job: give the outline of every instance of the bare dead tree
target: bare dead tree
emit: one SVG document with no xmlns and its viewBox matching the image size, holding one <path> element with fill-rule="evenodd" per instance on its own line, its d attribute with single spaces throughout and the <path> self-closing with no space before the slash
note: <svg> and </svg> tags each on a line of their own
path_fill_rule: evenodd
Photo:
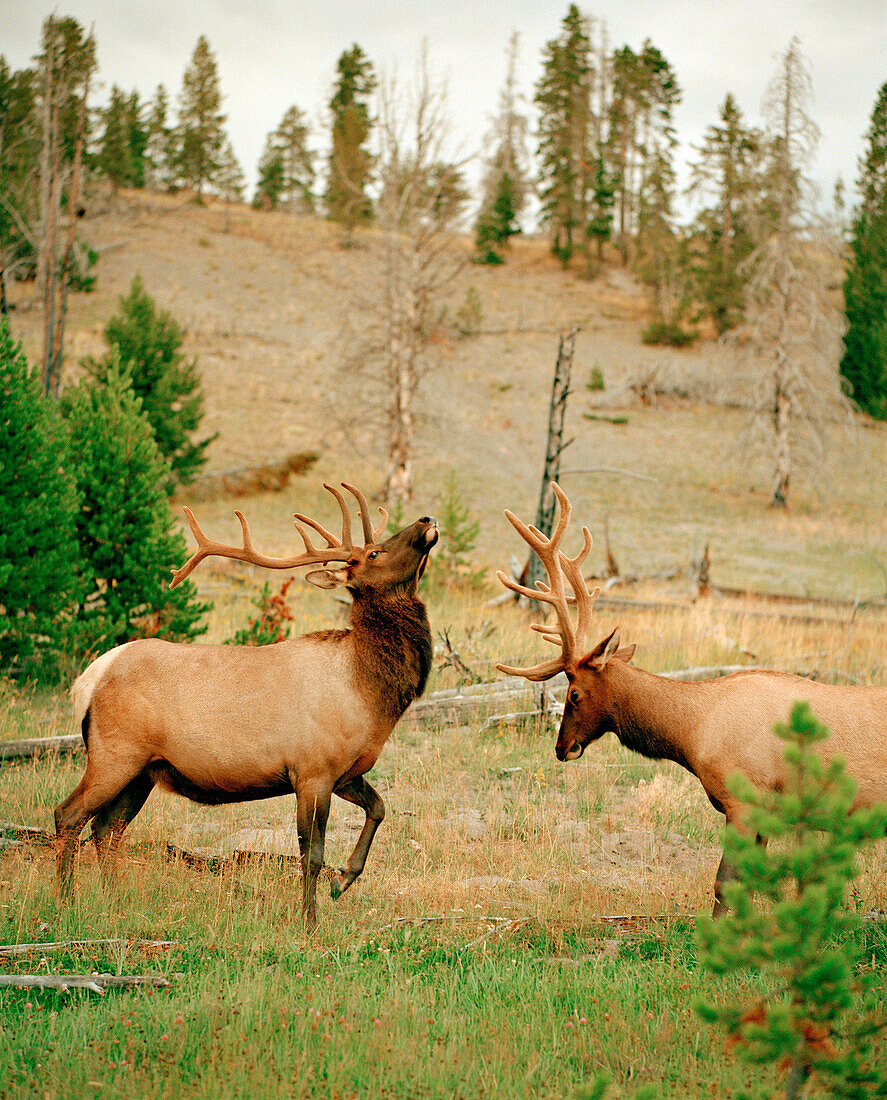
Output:
<svg viewBox="0 0 887 1100">
<path fill-rule="evenodd" d="M 809 72 L 794 38 L 783 56 L 764 103 L 771 154 L 769 224 L 765 224 L 761 242 L 750 259 L 749 303 L 746 323 L 731 337 L 744 345 L 744 355 L 754 357 L 757 379 L 751 440 L 766 456 L 772 472 L 772 506 L 786 508 L 796 457 L 806 458 L 809 472 L 815 476 L 824 460 L 826 424 L 850 412 L 839 383 L 841 316 L 828 300 L 825 289 L 838 261 L 836 240 L 819 222 L 813 210 L 804 170 L 813 156 L 819 133 L 808 112 L 812 92 Z"/>
<path fill-rule="evenodd" d="M 564 441 L 564 430 L 567 400 L 569 396 L 573 355 L 578 328 L 573 328 L 560 336 L 551 395 L 545 457 L 535 526 L 546 538 L 551 534 L 556 506 L 556 501 L 552 486 L 560 478 L 560 460 L 564 450 L 570 445 L 572 439 Z M 545 577 L 543 562 L 531 551 L 527 573 L 527 585 L 532 588 L 538 580 Z"/>
<path fill-rule="evenodd" d="M 467 258 L 453 246 L 467 196 L 461 181 L 460 167 L 451 156 L 446 84 L 431 78 L 424 49 L 413 82 L 401 92 L 394 79 L 382 80 L 379 101 L 379 177 L 381 188 L 376 217 L 383 234 L 382 270 L 376 318 L 381 337 L 377 365 L 385 381 L 386 459 L 385 495 L 390 504 L 407 503 L 412 499 L 416 396 L 420 381 L 430 366 L 427 339 L 441 292 L 462 269 Z"/>
</svg>

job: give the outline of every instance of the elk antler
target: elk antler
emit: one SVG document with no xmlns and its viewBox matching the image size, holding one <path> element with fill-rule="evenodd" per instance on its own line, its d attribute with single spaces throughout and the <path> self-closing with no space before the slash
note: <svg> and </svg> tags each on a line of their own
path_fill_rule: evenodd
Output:
<svg viewBox="0 0 887 1100">
<path fill-rule="evenodd" d="M 541 560 L 547 571 L 549 582 L 537 581 L 537 591 L 523 586 L 500 571 L 496 574 L 503 585 L 522 596 L 554 606 L 559 625 L 532 624 L 530 628 L 541 633 L 545 640 L 561 646 L 560 656 L 528 668 L 518 668 L 497 664 L 496 668 L 507 674 L 520 676 L 536 681 L 548 679 L 578 661 L 586 644 L 593 606 L 600 590 L 589 591 L 580 567 L 592 547 L 592 538 L 586 526 L 582 527 L 583 547 L 574 558 L 567 557 L 559 548 L 569 523 L 571 507 L 568 497 L 553 481 L 552 488 L 560 507 L 559 519 L 553 534 L 548 538 L 534 526 L 525 524 L 509 510 L 504 511 L 507 519 Z M 570 603 L 578 605 L 578 617 L 574 625 L 570 611 Z M 565 580 L 573 590 L 574 598 L 568 597 L 565 588 Z"/>
<path fill-rule="evenodd" d="M 342 514 L 342 536 L 338 538 L 310 517 L 298 513 L 294 515 L 294 524 L 304 543 L 305 553 L 281 558 L 266 555 L 254 550 L 247 520 L 240 510 L 235 511 L 243 532 L 243 545 L 239 547 L 227 545 L 208 539 L 189 508 L 183 508 L 199 548 L 184 565 L 173 572 L 170 588 L 175 587 L 188 576 L 205 557 L 218 556 L 230 558 L 273 569 L 287 569 L 306 565 L 349 560 L 355 548 L 351 532 L 351 520 L 346 499 L 338 489 L 324 482 L 324 488 L 336 498 Z M 369 509 L 366 499 L 360 490 L 346 483 L 342 483 L 343 487 L 356 497 L 361 510 L 365 546 L 376 543 L 387 525 L 388 513 L 380 507 L 381 521 L 374 532 L 369 519 Z M 306 527 L 321 535 L 327 542 L 326 549 L 317 549 L 312 543 Z"/>
</svg>

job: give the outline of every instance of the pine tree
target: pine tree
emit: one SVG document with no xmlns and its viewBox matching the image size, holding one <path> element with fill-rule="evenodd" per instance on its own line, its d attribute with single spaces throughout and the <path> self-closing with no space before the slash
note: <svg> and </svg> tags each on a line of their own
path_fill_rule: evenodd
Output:
<svg viewBox="0 0 887 1100">
<path fill-rule="evenodd" d="M 35 373 L 30 373 L 20 346 L 11 339 L 6 320 L 0 316 L 0 668 L 7 674 L 50 677 L 57 671 L 59 658 L 71 636 L 70 627 L 79 592 L 78 570 L 79 558 L 75 527 L 78 499 L 70 464 L 65 430 L 54 403 L 43 396 Z"/>
<path fill-rule="evenodd" d="M 330 103 L 332 119 L 332 146 L 329 158 L 327 183 L 324 199 L 328 217 L 344 225 L 349 236 L 355 226 L 370 221 L 373 216 L 372 202 L 366 192 L 372 169 L 372 157 L 367 146 L 372 124 L 368 99 L 377 85 L 372 65 L 357 43 L 340 56 L 337 67 L 338 75 Z"/>
<path fill-rule="evenodd" d="M 174 150 L 174 134 L 168 123 L 168 115 L 169 105 L 168 94 L 163 84 L 159 84 L 149 105 L 146 126 L 147 135 L 145 153 L 145 182 L 147 187 L 155 191 L 165 189 L 171 181 L 173 172 Z"/>
<path fill-rule="evenodd" d="M 696 279 L 705 308 L 720 335 L 741 321 L 744 311 L 744 294 L 749 272 L 742 265 L 754 248 L 754 228 L 752 223 L 759 189 L 761 133 L 744 125 L 741 113 L 732 95 L 728 94 L 719 111 L 719 122 L 705 130 L 702 144 L 696 151 L 699 159 L 691 165 L 691 181 L 687 193 L 708 196 L 714 202 L 702 210 L 697 219 L 697 231 L 701 244 L 696 270 Z"/>
<path fill-rule="evenodd" d="M 482 210 L 475 227 L 476 262 L 488 264 L 499 264 L 505 262 L 501 251 L 508 243 L 511 237 L 522 232 L 517 222 L 518 202 L 514 181 L 506 171 L 498 177 L 497 187 L 493 200 L 487 208 Z"/>
<path fill-rule="evenodd" d="M 589 171 L 592 159 L 589 153 L 591 129 L 591 88 L 593 80 L 590 37 L 587 22 L 575 4 L 571 4 L 563 21 L 560 37 L 548 42 L 543 52 L 543 73 L 537 83 L 534 100 L 540 112 L 538 155 L 540 166 L 539 193 L 542 205 L 542 217 L 552 235 L 552 251 L 566 267 L 578 243 L 583 243 Z"/>
<path fill-rule="evenodd" d="M 171 590 L 167 584 L 169 571 L 188 557 L 184 536 L 175 526 L 163 486 L 169 471 L 154 439 L 152 428 L 123 368 L 108 368 L 101 384 L 85 375 L 76 387 L 65 390 L 60 403 L 70 429 L 72 458 L 81 504 L 77 522 L 77 536 L 87 584 L 81 618 L 84 647 L 103 650 L 137 637 L 155 636 L 171 640 L 186 640 L 205 632 L 199 621 L 209 606 L 197 602 L 192 582 Z"/>
<path fill-rule="evenodd" d="M 86 359 L 83 365 L 97 382 L 104 383 L 121 367 L 126 372 L 152 430 L 161 455 L 168 465 L 161 483 L 170 493 L 177 484 L 187 484 L 195 478 L 206 461 L 205 451 L 216 435 L 195 443 L 192 438 L 204 417 L 202 388 L 196 360 L 186 360 L 181 350 L 183 339 L 182 329 L 167 311 L 159 310 L 137 275 L 128 295 L 120 299 L 120 309 L 103 331 L 110 351 L 99 360 Z"/>
<path fill-rule="evenodd" d="M 258 179 L 253 204 L 258 207 L 274 209 L 280 204 L 293 211 L 310 212 L 314 209 L 314 155 L 307 145 L 308 126 L 300 109 L 294 104 L 284 115 L 278 128 L 268 135 L 258 167 Z"/>
<path fill-rule="evenodd" d="M 202 199 L 204 189 L 216 182 L 221 167 L 225 141 L 225 116 L 221 110 L 221 93 L 216 59 L 205 36 L 199 36 L 190 64 L 185 70 L 179 104 L 179 117 L 175 137 L 175 167 L 182 182 L 196 191 L 198 200 Z"/>
<path fill-rule="evenodd" d="M 219 166 L 215 186 L 219 197 L 229 203 L 243 201 L 245 182 L 243 172 L 234 152 L 230 140 L 226 139 L 219 159 Z"/>
<path fill-rule="evenodd" d="M 115 83 L 112 88 L 109 104 L 98 113 L 103 127 L 97 150 L 93 158 L 94 166 L 110 180 L 116 190 L 121 187 L 143 187 L 145 180 L 145 153 L 148 142 L 148 131 L 141 118 L 141 109 L 136 91 L 127 96 Z"/>
<path fill-rule="evenodd" d="M 859 189 L 862 200 L 853 220 L 850 263 L 844 286 L 844 294 L 847 325 L 840 369 L 855 404 L 874 417 L 887 420 L 887 82 L 879 90 L 867 136 L 868 148 L 860 166 Z"/>
<path fill-rule="evenodd" d="M 39 189 L 35 185 L 38 169 L 40 146 L 39 128 L 35 112 L 37 99 L 35 73 L 30 70 L 12 71 L 0 55 L 0 194 L 5 199 L 0 204 L 0 313 L 6 315 L 5 284 L 7 278 L 33 273 L 35 266 L 35 227 L 39 218 Z"/>
<path fill-rule="evenodd" d="M 887 1076 L 872 1055 L 871 1039 L 887 1022 L 874 988 L 858 972 L 860 918 L 847 904 L 846 888 L 857 875 L 856 852 L 862 843 L 881 838 L 887 826 L 886 808 L 851 812 L 856 785 L 838 758 L 825 766 L 813 746 L 828 736 L 828 730 L 817 722 L 806 703 L 796 703 L 787 726 L 777 725 L 775 733 L 786 742 L 787 782 L 780 792 L 760 792 L 741 776 L 733 777 L 730 789 L 747 804 L 746 832 L 727 828 L 724 852 L 739 877 L 725 888 L 725 899 L 733 911 L 717 920 L 699 924 L 700 962 L 717 975 L 756 970 L 767 984 L 763 996 L 753 1003 L 723 1005 L 700 1002 L 696 1007 L 705 1020 L 724 1026 L 738 1055 L 753 1063 L 776 1062 L 786 1070 L 785 1097 L 799 1097 L 810 1077 L 819 1077 L 831 1096 L 859 1097 L 887 1093 Z M 755 893 L 769 903 L 767 910 L 754 908 Z"/>
<path fill-rule="evenodd" d="M 483 184 L 483 197 L 475 226 L 476 262 L 501 263 L 504 259 L 502 252 L 512 236 L 521 232 L 519 218 L 525 207 L 530 188 L 526 142 L 528 127 L 527 118 L 519 111 L 515 72 L 517 62 L 518 34 L 514 32 L 509 47 L 506 81 L 499 98 L 499 108 L 487 141 L 493 152 L 487 161 Z"/>
<path fill-rule="evenodd" d="M 284 187 L 284 177 L 283 154 L 276 144 L 273 132 L 267 136 L 265 145 L 257 166 L 257 180 L 256 189 L 253 199 L 253 206 L 259 209 L 277 210 Z"/>
</svg>

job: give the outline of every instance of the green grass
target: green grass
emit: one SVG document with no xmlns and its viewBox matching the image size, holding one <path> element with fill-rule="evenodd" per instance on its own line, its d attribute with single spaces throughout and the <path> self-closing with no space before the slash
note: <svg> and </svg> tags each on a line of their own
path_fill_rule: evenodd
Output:
<svg viewBox="0 0 887 1100">
<path fill-rule="evenodd" d="M 775 1076 L 724 1057 L 721 1040 L 696 1019 L 691 1005 L 698 994 L 716 1000 L 764 994 L 751 977 L 716 981 L 698 968 L 690 926 L 684 921 L 658 922 L 637 936 L 616 938 L 589 913 L 570 913 L 557 932 L 534 921 L 490 935 L 491 923 L 479 917 L 383 927 L 372 933 L 343 913 L 326 919 L 316 944 L 306 944 L 291 906 L 276 882 L 259 902 L 244 904 L 213 883 L 177 882 L 210 916 L 199 919 L 192 906 L 158 901 L 153 867 L 147 881 L 109 906 L 94 895 L 60 917 L 44 902 L 30 916 L 56 919 L 40 933 L 49 938 L 139 929 L 177 940 L 171 953 L 148 959 L 118 953 L 52 957 L 49 969 L 166 973 L 173 981 L 168 990 L 96 994 L 15 991 L 0 994 L 0 1094 L 5 1097 L 166 1096 L 258 1097 L 288 1095 L 303 1097 L 565 1097 L 604 1072 L 613 1080 L 611 1097 L 630 1096 L 647 1083 L 662 1097 L 710 1097 L 753 1084 L 775 1090 Z M 870 932 L 867 953 L 874 965 L 887 966 L 885 935 Z"/>
</svg>

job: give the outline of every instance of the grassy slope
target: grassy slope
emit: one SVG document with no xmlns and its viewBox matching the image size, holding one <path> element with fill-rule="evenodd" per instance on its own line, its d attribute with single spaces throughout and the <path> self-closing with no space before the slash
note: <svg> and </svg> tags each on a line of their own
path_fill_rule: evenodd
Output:
<svg viewBox="0 0 887 1100">
<path fill-rule="evenodd" d="M 106 893 L 85 850 L 76 905 L 60 912 L 51 897 L 52 854 L 8 853 L 0 863 L 2 943 L 113 936 L 173 939 L 175 949 L 149 957 L 123 950 L 6 961 L 4 970 L 178 973 L 169 993 L 0 994 L 0 1097 L 140 1096 L 209 1096 L 565 1096 L 603 1069 L 614 1078 L 613 1096 L 629 1096 L 649 1081 L 663 1097 L 724 1096 L 755 1081 L 693 1017 L 692 997 L 710 982 L 697 968 L 684 918 L 708 909 L 721 822 L 689 775 L 625 752 L 609 737 L 573 767 L 555 763 L 551 730 L 508 729 L 482 735 L 472 728 L 399 727 L 373 773 L 390 810 L 361 882 L 335 906 L 324 897 L 319 936 L 309 945 L 297 920 L 297 882 L 273 868 L 244 871 L 239 885 L 164 863 L 157 847 L 165 842 L 229 852 L 242 828 L 284 829 L 293 815 L 289 798 L 210 810 L 155 796 L 134 824 L 118 892 Z M 720 369 L 711 347 L 680 356 L 642 348 L 636 337 L 642 306 L 618 271 L 590 284 L 555 270 L 540 246 L 528 241 L 502 271 L 469 270 L 452 294 L 455 307 L 469 281 L 478 287 L 489 327 L 587 325 L 577 343 L 570 467 L 620 466 L 661 479 L 656 484 L 601 476 L 564 478 L 581 516 L 598 536 L 605 512 L 622 567 L 639 570 L 686 563 L 693 545 L 711 539 L 714 576 L 723 582 L 854 596 L 883 591 L 885 432 L 862 429 L 850 449 L 838 436 L 830 494 L 820 503 L 801 483 L 797 505 L 787 517 L 766 511 L 763 478 L 726 445 L 740 438 L 741 413 L 699 405 L 629 409 L 627 427 L 583 421 L 585 372 L 599 362 L 611 387 L 636 362 L 661 357 L 701 372 Z M 328 418 L 329 402 L 359 406 L 352 383 L 334 388 L 349 330 L 359 329 L 372 245 L 344 253 L 325 224 L 238 211 L 227 235 L 218 211 L 159 211 L 153 206 L 97 227 L 106 242 L 126 242 L 103 255 L 98 295 L 75 300 L 70 329 L 72 357 L 100 348 L 100 328 L 137 270 L 158 299 L 189 325 L 189 348 L 200 357 L 210 404 L 209 429 L 222 431 L 211 462 L 220 471 L 320 444 L 320 469 L 283 495 L 266 494 L 245 503 L 257 540 L 278 552 L 291 545 L 292 507 L 330 519 L 320 477 L 379 483 L 374 451 L 354 452 Z M 532 331 L 440 344 L 440 369 L 427 380 L 417 508 L 427 510 L 452 466 L 458 468 L 468 504 L 484 526 L 479 560 L 500 565 L 517 546 L 500 507 L 533 512 L 556 336 Z M 651 669 L 747 660 L 789 669 L 829 669 L 839 678 L 885 683 L 884 616 L 860 612 L 853 623 L 805 624 L 736 616 L 727 600 L 675 611 L 621 615 L 624 636 L 639 642 L 638 662 Z M 464 659 L 486 677 L 497 659 L 521 660 L 539 652 L 519 611 L 484 611 L 483 598 L 431 593 L 431 622 L 448 628 Z M 52 807 L 78 782 L 82 759 L 0 768 L 0 817 L 49 827 Z M 0 700 L 0 739 L 69 731 L 68 700 L 5 692 Z M 199 583 L 216 601 L 210 638 L 220 641 L 243 622 L 259 575 L 206 567 Z M 887 908 L 887 854 L 882 845 L 866 857 L 858 904 Z M 330 596 L 299 588 L 294 599 L 298 632 L 335 622 Z M 328 860 L 336 866 L 354 843 L 359 814 L 341 804 L 331 819 Z M 237 537 L 231 501 L 201 502 L 199 517 L 217 538 Z M 650 914 L 656 923 L 634 936 L 601 917 L 621 913 Z M 868 955 L 877 967 L 887 966 L 887 949 L 876 938 Z M 638 593 L 657 597 L 684 595 L 679 583 Z M 25 313 L 19 323 L 33 347 L 37 316 Z M 436 670 L 430 688 L 452 686 L 453 672 Z M 599 613 L 601 633 L 617 623 L 611 612 Z"/>
</svg>

